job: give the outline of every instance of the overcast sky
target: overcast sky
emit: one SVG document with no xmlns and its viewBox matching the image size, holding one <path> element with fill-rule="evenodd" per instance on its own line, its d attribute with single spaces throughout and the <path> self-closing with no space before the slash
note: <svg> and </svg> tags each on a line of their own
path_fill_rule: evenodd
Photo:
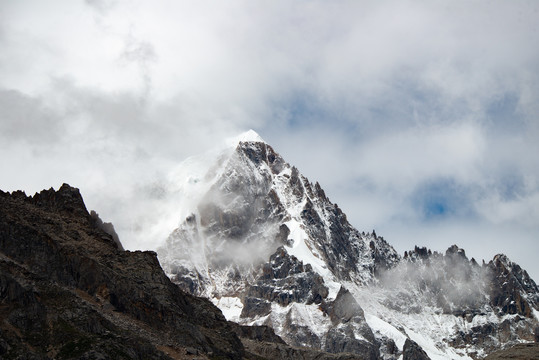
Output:
<svg viewBox="0 0 539 360">
<path fill-rule="evenodd" d="M 417 244 L 441 251 L 456 243 L 479 261 L 502 252 L 527 269 L 537 282 L 539 272 L 539 1 L 176 1 L 70 0 L 56 1 L 0 0 L 0 190 L 23 189 L 29 194 L 67 182 L 80 189 L 89 209 L 95 209 L 105 221 L 113 221 L 126 248 L 155 248 L 163 236 L 155 229 L 155 213 L 164 212 L 162 179 L 186 157 L 202 153 L 228 137 L 253 129 L 312 181 L 319 181 L 331 200 L 339 204 L 359 231 L 375 229 L 401 253 Z"/>
</svg>

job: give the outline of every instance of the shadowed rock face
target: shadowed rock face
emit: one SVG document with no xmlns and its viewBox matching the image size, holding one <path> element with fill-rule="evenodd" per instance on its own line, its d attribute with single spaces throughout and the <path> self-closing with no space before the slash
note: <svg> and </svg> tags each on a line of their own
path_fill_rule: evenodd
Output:
<svg viewBox="0 0 539 360">
<path fill-rule="evenodd" d="M 539 289 L 533 280 L 529 277 L 528 273 L 517 264 L 513 263 L 504 255 L 497 255 L 488 265 L 493 275 L 493 279 L 491 289 L 491 302 L 492 306 L 500 308 L 501 312 L 512 315 L 516 314 L 526 317 L 533 317 L 532 309 L 537 307 L 539 303 Z"/>
<path fill-rule="evenodd" d="M 430 360 L 430 359 L 420 346 L 415 342 L 409 339 L 406 339 L 403 349 L 403 360 Z"/>
<path fill-rule="evenodd" d="M 244 354 L 243 346 L 219 310 L 208 301 L 184 293 L 166 277 L 160 267 L 155 253 L 122 251 L 112 237 L 99 227 L 87 211 L 78 190 L 64 184 L 58 191 L 47 190 L 28 198 L 21 191 L 10 194 L 0 192 L 0 319 L 0 358 L 33 358 L 38 359 L 59 358 L 86 358 L 167 359 L 191 352 L 240 359 Z"/>
</svg>

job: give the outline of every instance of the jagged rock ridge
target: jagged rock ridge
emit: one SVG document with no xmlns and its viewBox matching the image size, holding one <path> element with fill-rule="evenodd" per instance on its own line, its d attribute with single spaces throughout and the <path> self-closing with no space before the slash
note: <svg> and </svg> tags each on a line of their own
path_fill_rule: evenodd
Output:
<svg viewBox="0 0 539 360">
<path fill-rule="evenodd" d="M 0 248 L 2 321 L 1 326 L 2 343 L 1 350 L 3 358 L 84 358 L 110 357 L 114 353 L 119 358 L 170 358 L 191 348 L 204 353 L 220 354 L 226 357 L 240 359 L 243 355 L 243 347 L 218 309 L 206 300 L 186 294 L 170 282 L 160 268 L 155 252 L 123 252 L 112 237 L 101 229 L 87 211 L 78 190 L 64 184 L 57 192 L 52 189 L 43 191 L 33 197 L 26 197 L 24 193 L 0 194 Z"/>
<path fill-rule="evenodd" d="M 208 297 L 222 309 L 228 318 L 246 324 L 264 324 L 270 326 L 288 343 L 334 351 L 351 351 L 372 358 L 397 359 L 407 348 L 422 347 L 431 358 L 481 358 L 490 352 L 515 342 L 533 340 L 537 324 L 538 288 L 522 269 L 501 255 L 484 267 L 466 258 L 464 251 L 454 246 L 444 255 L 417 248 L 401 258 L 389 244 L 375 233 L 361 233 L 351 225 L 339 207 L 330 201 L 318 183 L 311 183 L 258 136 L 241 138 L 232 150 L 222 155 L 205 177 L 195 180 L 207 183 L 202 199 L 158 251 L 160 260 L 171 279 L 187 291 Z"/>
</svg>

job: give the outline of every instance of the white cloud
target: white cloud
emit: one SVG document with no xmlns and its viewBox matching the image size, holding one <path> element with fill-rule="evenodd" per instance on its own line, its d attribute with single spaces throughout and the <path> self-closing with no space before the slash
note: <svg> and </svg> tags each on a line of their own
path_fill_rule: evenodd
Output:
<svg viewBox="0 0 539 360">
<path fill-rule="evenodd" d="M 464 183 L 478 179 L 478 169 L 485 155 L 484 135 L 480 129 L 472 124 L 465 123 L 446 126 L 415 127 L 404 131 L 392 134 L 379 136 L 365 143 L 357 151 L 360 155 L 355 163 L 362 166 L 362 171 L 357 175 L 372 177 L 378 186 L 395 188 L 396 187 L 404 187 L 403 191 L 409 191 L 421 180 L 436 177 L 452 177 Z"/>
<path fill-rule="evenodd" d="M 539 153 L 539 51 L 536 45 L 539 7 L 536 1 L 415 2 L 319 1 L 226 2 L 142 1 L 57 1 L 53 4 L 28 0 L 0 3 L 1 155 L 3 191 L 19 188 L 35 191 L 67 181 L 81 188 L 91 206 L 120 230 L 149 211 L 158 211 L 160 201 L 139 196 L 185 157 L 203 152 L 217 142 L 252 127 L 312 180 L 320 182 L 331 199 L 339 203 L 358 227 L 383 229 L 393 236 L 408 223 L 419 242 L 431 239 L 435 231 L 421 230 L 432 225 L 423 217 L 416 195 L 435 182 L 453 183 L 477 223 L 473 231 L 498 238 L 490 229 L 516 224 L 522 239 L 530 239 L 539 229 L 536 216 L 539 170 L 535 154 Z M 458 211 L 437 219 L 441 238 L 450 241 L 452 230 L 463 228 L 462 219 L 453 218 Z M 499 251 L 507 251 L 499 241 Z M 522 240 L 526 246 L 538 246 Z"/>
</svg>

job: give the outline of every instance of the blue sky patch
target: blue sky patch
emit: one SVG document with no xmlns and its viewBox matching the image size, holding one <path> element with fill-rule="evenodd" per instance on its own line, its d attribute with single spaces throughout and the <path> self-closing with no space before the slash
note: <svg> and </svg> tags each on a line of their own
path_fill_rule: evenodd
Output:
<svg viewBox="0 0 539 360">
<path fill-rule="evenodd" d="M 411 199 L 413 208 L 418 212 L 424 221 L 431 221 L 442 220 L 446 218 L 460 218 L 469 217 L 474 214 L 473 205 L 473 192 L 467 187 L 457 183 L 454 179 L 447 179 L 438 179 L 426 182 L 420 185 L 412 194 Z"/>
</svg>

